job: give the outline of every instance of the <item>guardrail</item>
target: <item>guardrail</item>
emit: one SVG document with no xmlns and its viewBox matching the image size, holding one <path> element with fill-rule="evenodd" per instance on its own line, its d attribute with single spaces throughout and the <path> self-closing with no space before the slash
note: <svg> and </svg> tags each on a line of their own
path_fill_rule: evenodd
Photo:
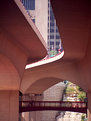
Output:
<svg viewBox="0 0 91 121">
<path fill-rule="evenodd" d="M 19 112 L 23 112 L 34 111 L 38 111 L 42 110 L 40 111 L 47 110 L 54 110 L 67 111 L 71 111 L 85 113 L 87 112 L 87 102 L 75 101 L 77 102 L 62 101 L 20 101 Z"/>
</svg>

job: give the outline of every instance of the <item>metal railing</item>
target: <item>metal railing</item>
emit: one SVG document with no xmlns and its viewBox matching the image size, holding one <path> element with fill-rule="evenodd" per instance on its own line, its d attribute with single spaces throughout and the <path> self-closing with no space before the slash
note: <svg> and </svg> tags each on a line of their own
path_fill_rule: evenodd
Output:
<svg viewBox="0 0 91 121">
<path fill-rule="evenodd" d="M 55 110 L 66 111 L 70 111 L 81 112 L 86 113 L 87 111 L 87 102 L 75 101 L 76 102 L 62 101 L 20 101 L 20 107 L 19 105 L 20 109 L 20 112 L 32 111 L 45 110 Z"/>
</svg>

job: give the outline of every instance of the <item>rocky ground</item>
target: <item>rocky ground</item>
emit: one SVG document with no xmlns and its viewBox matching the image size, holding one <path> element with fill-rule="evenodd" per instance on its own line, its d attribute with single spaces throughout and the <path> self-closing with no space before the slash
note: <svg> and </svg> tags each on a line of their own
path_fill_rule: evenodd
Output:
<svg viewBox="0 0 91 121">
<path fill-rule="evenodd" d="M 81 118 L 83 115 L 86 116 L 86 114 L 76 112 L 72 112 L 66 111 L 65 112 L 61 112 L 60 111 L 59 116 L 56 117 L 56 121 L 83 121 Z M 72 96 L 72 94 L 68 96 L 68 93 L 67 95 L 65 94 L 64 93 L 63 100 L 64 101 L 78 101 L 78 100 L 77 96 Z M 76 85 L 74 84 L 70 84 L 69 86 L 68 84 L 68 90 L 69 88 L 72 92 L 73 88 L 75 92 L 75 89 L 77 92 L 76 88 Z M 72 88 L 72 89 L 71 90 L 71 88 Z M 76 92 L 75 93 L 76 95 Z"/>
</svg>

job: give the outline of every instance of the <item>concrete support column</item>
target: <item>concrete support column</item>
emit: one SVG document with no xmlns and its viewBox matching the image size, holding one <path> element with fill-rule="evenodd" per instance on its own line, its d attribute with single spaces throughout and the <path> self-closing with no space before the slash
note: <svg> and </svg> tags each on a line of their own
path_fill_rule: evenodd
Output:
<svg viewBox="0 0 91 121">
<path fill-rule="evenodd" d="M 18 121 L 19 109 L 19 92 L 17 91 L 0 91 L 0 121 Z"/>
<path fill-rule="evenodd" d="M 88 97 L 88 121 L 91 121 L 91 92 L 89 92 L 87 93 Z"/>
</svg>

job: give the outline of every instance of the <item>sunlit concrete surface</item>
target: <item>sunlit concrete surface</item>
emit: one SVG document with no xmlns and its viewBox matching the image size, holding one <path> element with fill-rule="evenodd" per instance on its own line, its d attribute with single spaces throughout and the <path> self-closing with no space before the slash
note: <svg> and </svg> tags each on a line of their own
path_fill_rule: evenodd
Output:
<svg viewBox="0 0 91 121">
<path fill-rule="evenodd" d="M 51 63 L 60 59 L 64 56 L 64 51 L 61 52 L 57 55 L 53 57 L 47 58 L 45 58 L 37 62 L 30 64 L 26 65 L 25 69 L 27 69 L 34 68 L 34 67 L 46 64 Z"/>
</svg>

